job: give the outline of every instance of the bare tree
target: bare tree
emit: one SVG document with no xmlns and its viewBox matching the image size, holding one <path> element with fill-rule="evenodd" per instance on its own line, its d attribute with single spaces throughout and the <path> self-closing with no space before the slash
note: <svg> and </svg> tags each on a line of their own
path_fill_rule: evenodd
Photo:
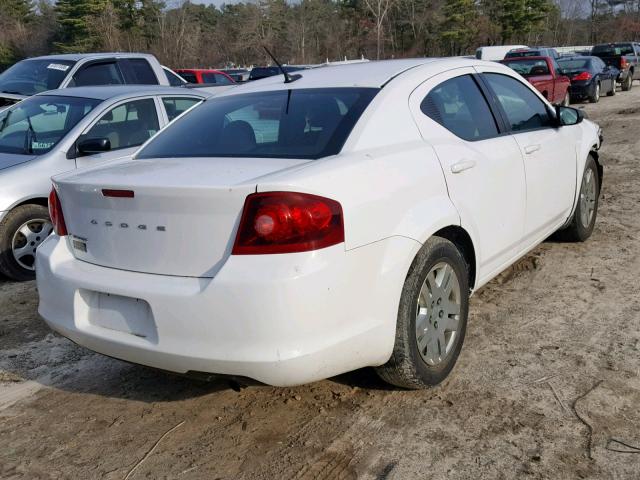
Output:
<svg viewBox="0 0 640 480">
<path fill-rule="evenodd" d="M 380 59 L 381 54 L 382 38 L 385 20 L 390 10 L 399 0 L 364 0 L 364 3 L 367 9 L 372 15 L 374 17 L 376 33 L 376 59 Z"/>
</svg>

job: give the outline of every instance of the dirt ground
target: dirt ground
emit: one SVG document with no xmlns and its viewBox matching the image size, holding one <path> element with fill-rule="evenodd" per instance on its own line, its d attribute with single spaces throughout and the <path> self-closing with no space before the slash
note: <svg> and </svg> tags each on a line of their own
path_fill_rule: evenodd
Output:
<svg viewBox="0 0 640 480">
<path fill-rule="evenodd" d="M 139 367 L 91 353 L 52 333 L 36 315 L 37 297 L 35 283 L 13 283 L 0 279 L 0 478 L 142 479 L 147 478 L 222 479 L 543 479 L 640 479 L 640 178 L 640 86 L 594 105 L 581 105 L 605 130 L 605 143 L 601 153 L 606 166 L 599 216 L 593 237 L 583 245 L 547 242 L 472 297 L 466 342 L 458 364 L 445 384 L 427 391 L 401 391 L 390 389 L 369 368 L 299 388 L 250 387 L 242 389 L 223 381 L 205 383 Z"/>
</svg>

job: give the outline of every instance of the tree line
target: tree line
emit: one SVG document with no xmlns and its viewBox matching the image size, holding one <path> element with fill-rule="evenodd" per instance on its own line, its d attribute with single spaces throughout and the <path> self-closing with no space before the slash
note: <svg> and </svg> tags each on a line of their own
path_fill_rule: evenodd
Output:
<svg viewBox="0 0 640 480">
<path fill-rule="evenodd" d="M 59 0 L 52 4 L 47 0 L 0 0 L 0 70 L 23 58 L 36 55 L 96 51 L 139 51 L 154 53 L 163 64 L 173 67 L 218 67 L 236 65 L 243 66 L 270 63 L 262 47 L 266 46 L 286 64 L 309 64 L 348 58 L 391 58 L 472 54 L 479 45 L 521 44 L 536 45 L 589 45 L 594 43 L 637 39 L 640 32 L 640 0 L 258 0 L 216 6 L 191 3 L 187 0 L 172 4 L 157 0 Z"/>
</svg>

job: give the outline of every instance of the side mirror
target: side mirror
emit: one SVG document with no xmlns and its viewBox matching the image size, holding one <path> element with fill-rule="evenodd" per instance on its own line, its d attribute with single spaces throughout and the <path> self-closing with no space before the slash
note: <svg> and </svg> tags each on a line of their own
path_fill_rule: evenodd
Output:
<svg viewBox="0 0 640 480">
<path fill-rule="evenodd" d="M 80 155 L 88 155 L 106 152 L 111 150 L 111 146 L 109 138 L 89 138 L 91 139 L 80 140 L 77 145 L 77 150 Z"/>
<path fill-rule="evenodd" d="M 558 126 L 567 126 L 576 125 L 580 123 L 584 120 L 585 116 L 583 111 L 574 108 L 561 106 L 556 106 L 556 118 L 558 122 Z"/>
</svg>

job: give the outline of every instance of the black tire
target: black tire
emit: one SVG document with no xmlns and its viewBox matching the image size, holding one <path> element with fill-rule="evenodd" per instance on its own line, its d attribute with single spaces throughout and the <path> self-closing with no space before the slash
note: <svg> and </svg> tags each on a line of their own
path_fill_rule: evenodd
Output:
<svg viewBox="0 0 640 480">
<path fill-rule="evenodd" d="M 589 96 L 589 102 L 592 103 L 598 103 L 600 99 L 601 91 L 601 86 L 599 82 L 595 84 L 593 96 Z"/>
<path fill-rule="evenodd" d="M 596 163 L 593 157 L 589 155 L 583 173 L 578 201 L 570 225 L 558 233 L 560 238 L 567 241 L 582 242 L 586 241 L 592 234 L 595 224 L 598 210 L 600 190 L 600 180 Z M 585 225 L 582 217 L 584 205 L 581 199 L 586 194 L 584 180 L 588 173 L 591 172 L 595 188 L 595 197 L 593 201 L 593 212 L 587 225 Z"/>
<path fill-rule="evenodd" d="M 35 277 L 35 270 L 26 268 L 20 265 L 14 256 L 13 249 L 13 240 L 19 229 L 26 223 L 30 221 L 42 220 L 49 221 L 49 216 L 48 209 L 44 206 L 32 204 L 28 204 L 17 207 L 8 213 L 0 224 L 0 273 L 13 280 L 22 281 L 33 280 Z M 34 237 L 33 254 L 32 261 L 35 261 L 35 249 L 39 244 L 49 233 L 45 232 L 46 234 L 40 237 Z M 27 257 L 23 263 L 27 264 L 31 259 Z M 37 242 L 34 238 L 38 238 Z"/>
<path fill-rule="evenodd" d="M 562 106 L 568 107 L 570 105 L 571 101 L 571 99 L 569 91 L 567 91 L 561 105 Z"/>
<path fill-rule="evenodd" d="M 607 93 L 607 96 L 615 96 L 616 94 L 616 90 L 617 86 L 615 80 L 612 81 L 612 86 L 611 90 Z"/>
<path fill-rule="evenodd" d="M 629 73 L 622 82 L 621 85 L 621 90 L 623 91 L 627 91 L 631 90 L 633 80 L 631 74 Z"/>
<path fill-rule="evenodd" d="M 424 245 L 414 260 L 407 275 L 401 296 L 398 313 L 395 342 L 392 356 L 386 364 L 376 368 L 378 375 L 387 382 L 396 386 L 409 389 L 422 389 L 437 385 L 445 379 L 455 365 L 464 341 L 467 323 L 469 294 L 468 277 L 468 266 L 461 253 L 452 242 L 440 237 L 432 237 Z M 459 309 L 456 334 L 448 352 L 438 365 L 429 365 L 418 348 L 418 337 L 416 333 L 416 325 L 420 293 L 428 274 L 436 267 L 445 264 L 452 268 L 458 281 Z M 438 316 L 437 311 L 439 307 L 435 306 L 435 297 L 430 297 L 432 301 L 428 317 L 429 329 L 438 328 L 438 318 L 442 318 L 442 313 Z M 445 330 L 441 325 L 442 338 L 445 338 Z"/>
</svg>

